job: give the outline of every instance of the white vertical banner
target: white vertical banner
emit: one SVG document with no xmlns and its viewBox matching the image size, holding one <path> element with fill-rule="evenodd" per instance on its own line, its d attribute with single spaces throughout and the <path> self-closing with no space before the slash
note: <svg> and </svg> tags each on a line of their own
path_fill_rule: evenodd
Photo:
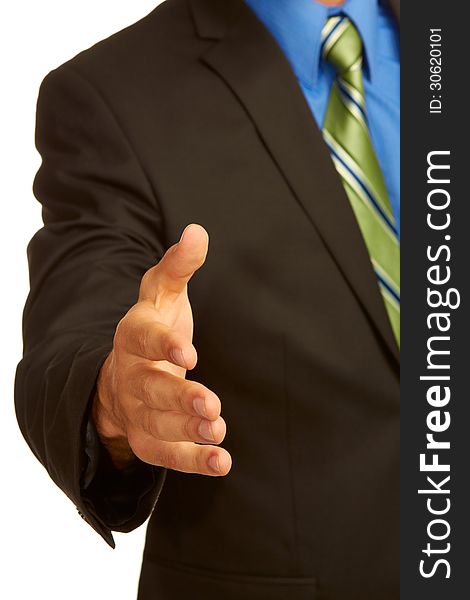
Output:
<svg viewBox="0 0 470 600">
<path fill-rule="evenodd" d="M 35 107 L 40 83 L 47 73 L 85 49 L 145 16 L 160 3 L 156 0 L 81 0 L 77 3 L 58 0 L 11 0 L 0 5 L 0 65 L 1 69 L 0 120 L 1 141 L 0 152 L 2 202 L 1 253 L 1 336 L 0 365 L 1 479 L 0 512 L 2 516 L 1 541 L 2 558 L 0 584 L 0 597 L 10 600 L 82 600 L 86 598 L 112 598 L 116 600 L 128 600 L 136 597 L 146 525 L 131 534 L 115 536 L 117 547 L 114 551 L 79 516 L 75 507 L 54 484 L 26 445 L 17 426 L 13 401 L 14 370 L 21 357 L 21 314 L 28 290 L 26 246 L 35 231 L 41 227 L 40 207 L 32 193 L 32 181 L 41 161 L 34 146 Z"/>
</svg>

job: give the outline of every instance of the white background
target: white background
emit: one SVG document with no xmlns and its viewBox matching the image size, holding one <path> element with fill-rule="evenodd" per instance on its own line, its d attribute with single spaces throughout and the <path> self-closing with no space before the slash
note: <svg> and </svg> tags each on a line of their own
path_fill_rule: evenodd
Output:
<svg viewBox="0 0 470 600">
<path fill-rule="evenodd" d="M 74 506 L 52 482 L 43 468 L 36 460 L 22 438 L 16 423 L 13 404 L 13 382 L 16 365 L 21 356 L 21 312 L 29 288 L 25 248 L 30 238 L 41 225 L 39 205 L 31 193 L 32 180 L 40 162 L 34 146 L 35 105 L 40 82 L 47 73 L 82 50 L 143 17 L 160 2 L 153 0 L 82 0 L 75 2 L 60 0 L 11 0 L 0 4 L 0 179 L 1 200 L 0 247 L 1 255 L 0 290 L 1 305 L 0 370 L 0 469 L 0 598 L 7 600 L 76 600 L 110 598 L 114 600 L 133 600 L 136 593 L 146 526 L 128 535 L 116 534 L 117 549 L 113 551 L 79 516 Z"/>
</svg>

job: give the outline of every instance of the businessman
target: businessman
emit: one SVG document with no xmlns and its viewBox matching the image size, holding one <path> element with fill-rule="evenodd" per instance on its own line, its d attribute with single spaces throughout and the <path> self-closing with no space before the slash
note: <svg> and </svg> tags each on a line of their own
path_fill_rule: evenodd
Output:
<svg viewBox="0 0 470 600">
<path fill-rule="evenodd" d="M 28 246 L 32 288 L 24 312 L 24 355 L 16 375 L 16 408 L 20 427 L 33 452 L 76 506 L 81 516 L 113 547 L 112 531 L 131 531 L 150 515 L 138 599 L 273 600 L 395 600 L 399 599 L 399 1 L 366 0 L 167 0 L 143 20 L 88 49 L 47 75 L 39 93 L 36 139 L 43 161 L 33 187 L 43 207 L 44 225 Z"/>
</svg>

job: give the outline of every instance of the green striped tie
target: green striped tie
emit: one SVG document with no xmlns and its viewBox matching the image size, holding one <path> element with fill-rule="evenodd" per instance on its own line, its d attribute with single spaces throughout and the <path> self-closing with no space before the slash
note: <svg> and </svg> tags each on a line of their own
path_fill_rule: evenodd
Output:
<svg viewBox="0 0 470 600">
<path fill-rule="evenodd" d="M 324 139 L 329 148 L 336 168 L 341 178 L 367 247 L 396 340 L 400 345 L 400 250 L 397 230 L 382 172 L 371 141 L 366 115 L 362 71 L 362 42 L 359 34 L 350 20 L 343 16 L 336 16 L 327 20 L 322 32 L 322 57 L 335 67 L 337 76 L 332 88 L 323 128 Z"/>
</svg>

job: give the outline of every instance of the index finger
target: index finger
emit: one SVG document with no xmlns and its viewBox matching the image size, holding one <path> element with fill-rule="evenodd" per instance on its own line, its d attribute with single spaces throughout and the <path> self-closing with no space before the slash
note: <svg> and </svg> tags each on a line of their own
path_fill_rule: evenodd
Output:
<svg viewBox="0 0 470 600">
<path fill-rule="evenodd" d="M 117 326 L 114 342 L 116 346 L 122 347 L 127 353 L 154 361 L 165 360 L 180 367 L 187 369 L 193 369 L 197 361 L 197 353 L 192 343 L 183 335 L 155 318 L 154 310 L 144 304 L 140 303 L 131 309 L 124 319 Z"/>
</svg>

